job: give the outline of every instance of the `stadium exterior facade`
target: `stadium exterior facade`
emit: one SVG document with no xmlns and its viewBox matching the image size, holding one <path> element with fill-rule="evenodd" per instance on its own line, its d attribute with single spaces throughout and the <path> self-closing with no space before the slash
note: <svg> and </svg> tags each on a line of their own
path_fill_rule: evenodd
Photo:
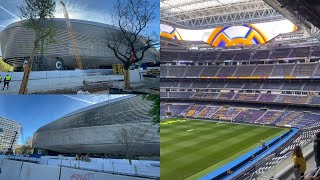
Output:
<svg viewBox="0 0 320 180">
<path fill-rule="evenodd" d="M 152 125 L 151 118 L 148 114 L 148 109 L 150 108 L 151 102 L 144 100 L 142 96 L 129 95 L 100 103 L 78 110 L 40 128 L 35 132 L 33 139 L 33 147 L 37 149 L 47 150 L 48 152 L 57 153 L 103 153 L 120 155 L 124 153 L 124 144 L 119 142 L 119 138 L 116 137 L 123 128 L 127 129 L 127 134 L 131 136 L 132 134 L 130 130 L 134 129 L 145 130 L 146 133 L 142 136 L 142 140 L 132 146 L 131 146 L 135 155 L 160 155 L 160 137 L 157 131 L 159 126 Z"/>
<path fill-rule="evenodd" d="M 8 150 L 12 142 L 13 141 L 14 141 L 13 148 L 14 149 L 16 148 L 19 136 L 22 126 L 21 124 L 15 121 L 9 120 L 5 118 L 1 117 L 0 118 L 0 150 L 4 150 L 4 151 Z M 16 138 L 15 135 L 16 133 L 17 133 Z M 15 136 L 15 139 L 14 138 Z"/>
<path fill-rule="evenodd" d="M 71 22 L 72 26 L 78 46 L 83 66 L 86 69 L 111 67 L 112 65 L 121 63 L 114 55 L 111 49 L 106 46 L 106 42 L 114 40 L 112 34 L 116 33 L 121 30 L 113 26 L 105 24 L 81 20 L 76 20 L 72 19 Z M 15 69 L 21 71 L 24 63 L 28 60 L 32 51 L 35 37 L 34 31 L 23 26 L 21 21 L 8 25 L 0 34 L 1 49 L 4 61 L 15 67 Z M 67 29 L 65 19 L 56 18 L 52 21 L 55 25 L 56 29 L 55 42 L 45 47 L 45 56 L 48 68 L 49 70 L 76 69 L 76 61 L 73 52 L 71 41 L 69 38 Z M 156 49 L 149 49 L 145 55 L 145 58 L 140 62 L 155 62 L 153 53 L 157 53 Z M 143 44 L 146 38 L 141 38 L 141 43 Z"/>
</svg>

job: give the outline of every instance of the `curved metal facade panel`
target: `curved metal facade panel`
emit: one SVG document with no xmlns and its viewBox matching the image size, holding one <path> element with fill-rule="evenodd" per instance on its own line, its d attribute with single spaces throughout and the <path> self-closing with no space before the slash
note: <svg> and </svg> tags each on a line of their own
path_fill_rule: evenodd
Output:
<svg viewBox="0 0 320 180">
<path fill-rule="evenodd" d="M 124 147 L 116 141 L 115 133 L 120 131 L 124 127 L 128 128 L 128 130 L 132 128 L 141 128 L 141 130 L 147 130 L 143 141 L 135 146 L 140 150 L 136 152 L 140 155 L 147 154 L 159 154 L 160 142 L 160 137 L 157 131 L 158 127 L 151 124 L 151 118 L 148 114 L 151 104 L 151 102 L 145 100 L 140 96 L 129 96 L 111 103 L 101 103 L 93 106 L 93 108 L 86 108 L 70 114 L 61 118 L 38 129 L 34 136 L 33 145 L 36 148 L 41 148 L 59 152 L 70 153 L 80 153 L 80 148 L 82 153 L 123 153 Z"/>
<path fill-rule="evenodd" d="M 38 129 L 37 132 L 53 130 L 75 128 L 91 126 L 98 126 L 109 125 L 130 123 L 137 122 L 151 122 L 151 118 L 148 114 L 151 102 L 143 100 L 141 96 L 129 96 L 114 102 L 105 104 L 104 103 L 100 103 L 96 105 L 91 105 L 95 108 L 85 108 L 84 110 L 80 110 L 75 113 L 65 116 Z"/>
<path fill-rule="evenodd" d="M 83 65 L 86 68 L 105 66 L 110 66 L 116 63 L 121 63 L 114 55 L 112 51 L 105 45 L 108 40 L 113 40 L 113 36 L 107 36 L 107 32 L 118 31 L 117 29 L 109 25 L 78 20 L 71 20 L 72 26 L 78 46 Z M 35 37 L 35 34 L 33 30 L 25 28 L 19 21 L 10 25 L 1 32 L 1 47 L 4 61 L 8 62 L 16 67 L 22 67 L 24 58 L 29 57 L 32 51 Z M 54 19 L 54 23 L 57 30 L 55 38 L 55 43 L 49 45 L 45 47 L 45 55 L 49 65 L 55 64 L 50 61 L 55 61 L 56 56 L 64 61 L 64 65 L 73 68 L 76 66 L 75 59 L 73 54 L 71 42 L 69 39 L 64 19 Z M 144 62 L 154 61 L 151 55 L 147 55 L 152 51 L 148 51 L 145 57 Z"/>
<path fill-rule="evenodd" d="M 52 131 L 38 132 L 34 134 L 33 147 L 47 149 L 53 151 L 64 153 L 97 153 L 120 154 L 125 153 L 124 150 L 125 148 L 123 144 L 119 144 L 115 137 L 115 133 L 121 129 L 122 125 L 111 125 L 92 127 L 88 127 L 65 129 L 58 130 Z M 153 126 L 149 123 L 138 123 L 136 124 L 127 124 L 131 128 L 147 128 L 148 132 L 146 133 L 146 137 L 139 143 L 135 144 L 135 155 L 159 155 L 160 151 L 159 134 L 157 134 L 157 127 Z"/>
</svg>

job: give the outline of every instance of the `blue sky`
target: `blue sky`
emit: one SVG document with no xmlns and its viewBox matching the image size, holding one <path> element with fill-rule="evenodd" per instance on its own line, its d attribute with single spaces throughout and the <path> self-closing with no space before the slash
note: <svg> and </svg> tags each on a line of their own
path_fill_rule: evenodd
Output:
<svg viewBox="0 0 320 180">
<path fill-rule="evenodd" d="M 67 7 L 69 14 L 70 19 L 78 19 L 91 21 L 103 23 L 112 24 L 110 18 L 113 11 L 113 7 L 116 1 L 117 0 L 64 0 Z M 8 25 L 12 23 L 20 20 L 19 15 L 20 17 L 20 11 L 18 7 L 24 3 L 24 0 L 0 0 L 0 32 Z M 146 35 L 151 32 L 160 33 L 160 0 L 148 0 L 151 2 L 156 2 L 159 6 L 156 13 L 156 18 L 149 26 L 146 31 Z M 63 12 L 60 4 L 60 0 L 57 0 L 55 16 L 59 18 L 63 18 Z M 0 54 L 1 56 L 1 49 Z"/>
<path fill-rule="evenodd" d="M 4 117 L 8 119 L 16 121 L 21 123 L 23 127 L 23 134 L 26 139 L 28 136 L 32 137 L 33 133 L 40 127 L 49 123 L 65 115 L 74 111 L 99 102 L 106 101 L 110 99 L 115 98 L 122 96 L 123 95 L 2 95 L 0 98 L 0 116 Z M 20 134 L 19 141 L 19 145 L 23 142 Z"/>
</svg>

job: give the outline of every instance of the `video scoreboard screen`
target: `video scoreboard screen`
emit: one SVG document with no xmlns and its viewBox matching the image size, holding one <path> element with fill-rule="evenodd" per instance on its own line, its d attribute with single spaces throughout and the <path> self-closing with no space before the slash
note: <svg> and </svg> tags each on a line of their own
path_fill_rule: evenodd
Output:
<svg viewBox="0 0 320 180">
<path fill-rule="evenodd" d="M 231 26 L 219 27 L 211 29 L 196 30 L 192 30 L 176 28 L 167 25 L 161 24 L 160 27 L 160 36 L 166 38 L 179 40 L 192 41 L 202 41 L 215 47 L 222 47 L 227 46 L 242 45 L 263 44 L 267 42 L 280 34 L 285 33 L 293 32 L 297 30 L 297 26 L 292 23 L 288 20 L 280 20 L 282 21 L 277 21 L 261 23 L 253 24 L 246 24 L 239 26 Z"/>
</svg>

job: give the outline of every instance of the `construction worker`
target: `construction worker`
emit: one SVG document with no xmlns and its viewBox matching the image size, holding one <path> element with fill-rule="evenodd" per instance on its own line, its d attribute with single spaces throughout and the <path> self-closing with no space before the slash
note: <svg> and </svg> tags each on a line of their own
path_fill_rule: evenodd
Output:
<svg viewBox="0 0 320 180">
<path fill-rule="evenodd" d="M 9 85 L 10 80 L 11 82 L 11 76 L 10 75 L 6 75 L 6 77 L 4 79 L 4 85 L 2 90 L 4 90 L 4 89 L 6 85 L 8 90 Z"/>
</svg>

